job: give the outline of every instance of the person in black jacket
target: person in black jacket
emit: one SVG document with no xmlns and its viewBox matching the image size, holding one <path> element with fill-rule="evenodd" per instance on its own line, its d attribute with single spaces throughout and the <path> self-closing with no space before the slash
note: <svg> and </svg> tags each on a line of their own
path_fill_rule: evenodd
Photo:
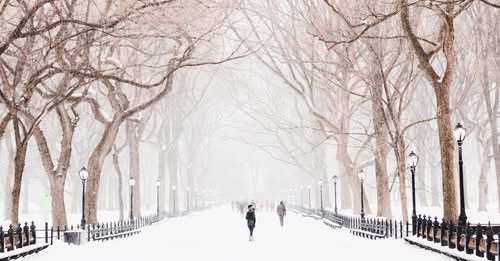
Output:
<svg viewBox="0 0 500 261">
<path fill-rule="evenodd" d="M 253 231 L 255 227 L 256 221 L 255 211 L 255 207 L 252 205 L 248 205 L 248 210 L 246 214 L 247 225 L 249 229 L 250 233 L 249 241 L 253 241 Z"/>
</svg>

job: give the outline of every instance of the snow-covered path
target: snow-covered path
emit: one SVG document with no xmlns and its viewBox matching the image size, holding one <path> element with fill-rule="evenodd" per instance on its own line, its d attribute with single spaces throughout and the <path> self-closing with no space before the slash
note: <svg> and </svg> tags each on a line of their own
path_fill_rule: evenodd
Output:
<svg viewBox="0 0 500 261">
<path fill-rule="evenodd" d="M 204 260 L 228 261 L 259 260 L 287 261 L 296 260 L 307 261 L 312 260 L 424 260 L 428 261 L 439 260 L 451 260 L 445 257 L 407 244 L 400 240 L 391 239 L 374 241 L 360 238 L 351 235 L 345 230 L 332 230 L 318 221 L 308 218 L 304 218 L 291 213 L 285 218 L 285 227 L 280 227 L 278 219 L 274 213 L 257 211 L 257 220 L 254 242 L 248 242 L 248 233 L 244 219 L 227 207 L 221 207 L 205 211 L 180 218 L 169 219 L 144 230 L 141 234 L 133 237 L 100 243 L 89 243 L 84 246 L 69 246 L 62 244 L 55 245 L 42 252 L 37 256 L 28 257 L 27 261 L 95 261 L 99 260 L 120 261 L 132 260 L 136 261 L 175 260 L 199 261 Z"/>
</svg>

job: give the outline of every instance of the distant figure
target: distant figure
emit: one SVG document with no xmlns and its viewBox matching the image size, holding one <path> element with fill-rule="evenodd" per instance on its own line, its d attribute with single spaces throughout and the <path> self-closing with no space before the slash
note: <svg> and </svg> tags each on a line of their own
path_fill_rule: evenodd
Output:
<svg viewBox="0 0 500 261">
<path fill-rule="evenodd" d="M 247 225 L 249 229 L 250 232 L 249 241 L 253 241 L 253 231 L 255 227 L 256 221 L 255 211 L 255 207 L 252 205 L 248 205 L 248 210 L 246 214 Z"/>
<path fill-rule="evenodd" d="M 286 214 L 286 208 L 283 202 L 284 201 L 280 201 L 280 202 L 277 208 L 277 213 L 279 217 L 281 226 L 283 226 L 284 222 L 284 217 Z"/>
</svg>

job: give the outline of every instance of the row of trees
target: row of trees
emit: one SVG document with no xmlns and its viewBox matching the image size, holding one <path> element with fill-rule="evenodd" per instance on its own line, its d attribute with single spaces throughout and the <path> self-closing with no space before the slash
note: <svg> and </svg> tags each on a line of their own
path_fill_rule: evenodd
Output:
<svg viewBox="0 0 500 261">
<path fill-rule="evenodd" d="M 156 1 L 72 1 L 50 0 L 22 1 L 1 0 L 0 5 L 1 32 L 0 39 L 0 138 L 12 137 L 12 184 L 7 177 L 6 193 L 12 223 L 18 223 L 20 198 L 27 155 L 37 150 L 50 187 L 52 206 L 52 222 L 56 225 L 65 225 L 67 221 L 65 202 L 65 184 L 71 168 L 73 173 L 83 164 L 88 170 L 86 201 L 86 216 L 89 223 L 97 222 L 97 208 L 104 163 L 111 155 L 118 178 L 118 197 L 123 218 L 122 179 L 121 167 L 124 148 L 128 150 L 129 176 L 137 180 L 135 201 L 140 202 L 140 144 L 146 141 L 157 144 L 160 158 L 159 177 L 164 182 L 166 173 L 171 173 L 171 183 L 175 184 L 178 147 L 176 143 L 186 117 L 199 98 L 200 91 L 189 90 L 190 85 L 176 79 L 186 78 L 190 68 L 225 62 L 245 55 L 237 45 L 223 50 L 213 48 L 222 42 L 221 33 L 228 27 L 227 19 L 231 12 L 229 1 L 178 1 L 174 0 Z M 136 204 L 136 214 L 140 215 L 140 204 Z M 36 149 L 29 143 L 36 142 Z M 165 162 L 171 171 L 167 172 Z M 150 122 L 156 122 L 152 128 Z"/>
<path fill-rule="evenodd" d="M 12 224 L 18 222 L 20 200 L 28 157 L 37 154 L 46 175 L 52 202 L 52 220 L 55 225 L 66 225 L 65 186 L 69 173 L 75 173 L 84 164 L 89 172 L 86 198 L 86 215 L 88 222 L 96 222 L 99 198 L 105 193 L 114 193 L 123 217 L 124 170 L 137 181 L 134 191 L 134 214 L 141 215 L 141 189 L 152 187 L 157 178 L 161 181 L 161 201 L 174 198 L 168 184 L 177 185 L 182 178 L 191 189 L 197 186 L 197 171 L 180 171 L 188 166 L 204 166 L 207 137 L 217 130 L 216 122 L 227 115 L 210 113 L 210 107 L 194 114 L 206 92 L 210 80 L 198 73 L 201 65 L 217 65 L 253 54 L 248 63 L 264 67 L 266 82 L 279 82 L 281 87 L 270 86 L 267 106 L 236 97 L 236 108 L 255 120 L 270 135 L 247 143 L 261 147 L 274 158 L 293 165 L 310 178 L 328 180 L 326 145 L 334 144 L 342 188 L 341 203 L 343 208 L 360 209 L 358 169 L 368 166 L 375 166 L 377 216 L 392 217 L 391 191 L 398 190 L 403 218 L 407 219 L 406 155 L 415 148 L 421 156 L 421 164 L 428 164 L 433 171 L 441 170 L 441 184 L 434 174 L 430 186 L 433 205 L 441 192 L 445 219 L 457 219 L 455 142 L 452 137 L 452 122 L 464 121 L 470 133 L 481 145 L 481 165 L 479 183 L 479 208 L 484 210 L 488 191 L 487 175 L 490 161 L 494 160 L 498 195 L 500 199 L 500 157 L 497 122 L 499 96 L 498 79 L 498 5 L 484 0 L 411 1 L 399 0 L 386 2 L 321 0 L 305 1 L 177 1 L 73 1 L 51 0 L 19 1 L 1 0 L 0 7 L 0 137 L 7 145 L 10 165 L 5 190 Z M 141 174 L 141 146 L 156 147 L 158 158 L 158 173 Z M 107 162 L 111 161 L 117 184 L 102 174 Z M 72 191 L 78 191 L 78 180 L 72 177 Z M 100 191 L 104 184 L 117 188 Z M 329 192 L 325 185 L 324 190 L 327 199 Z M 438 149 L 441 157 L 433 157 Z M 395 167 L 388 160 L 395 158 Z"/>
<path fill-rule="evenodd" d="M 296 97 L 295 105 L 302 114 L 302 121 L 289 122 L 277 127 L 283 129 L 301 128 L 310 130 L 302 133 L 291 131 L 287 135 L 289 142 L 282 142 L 281 157 L 294 161 L 294 154 L 305 139 L 293 143 L 295 135 L 310 136 L 310 146 L 320 158 L 324 156 L 321 140 L 325 139 L 336 145 L 336 153 L 343 190 L 342 206 L 359 211 L 359 191 L 358 169 L 371 165 L 375 166 L 377 216 L 392 217 L 390 192 L 395 184 L 399 184 L 398 188 L 403 220 L 408 220 L 406 162 L 410 150 L 417 150 L 424 164 L 430 164 L 433 171 L 441 170 L 441 189 L 437 188 L 438 180 L 433 177 L 431 191 L 434 205 L 439 191 L 442 195 L 443 214 L 446 219 L 457 220 L 457 198 L 456 143 L 452 135 L 453 124 L 462 120 L 469 129 L 469 136 L 476 137 L 481 144 L 481 166 L 479 182 L 479 209 L 484 210 L 488 191 L 486 179 L 491 158 L 495 163 L 497 199 L 500 198 L 500 174 L 497 118 L 498 114 L 498 36 L 498 5 L 485 1 L 410 1 L 402 0 L 385 2 L 375 1 L 352 1 L 318 0 L 285 2 L 267 1 L 243 1 L 240 16 L 242 21 L 231 29 L 249 48 L 256 50 L 258 58 Z M 318 172 L 316 167 L 310 176 L 317 180 L 326 178 L 324 163 Z M 388 156 L 395 158 L 394 178 L 390 177 Z M 437 150 L 440 154 L 438 163 L 432 159 Z M 269 113 L 252 112 L 269 118 Z"/>
</svg>

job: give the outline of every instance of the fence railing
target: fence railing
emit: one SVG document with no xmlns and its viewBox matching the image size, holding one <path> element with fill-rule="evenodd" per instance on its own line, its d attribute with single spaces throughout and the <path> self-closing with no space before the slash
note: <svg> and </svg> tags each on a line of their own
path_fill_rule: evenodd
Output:
<svg viewBox="0 0 500 261">
<path fill-rule="evenodd" d="M 42 228 L 38 228 L 33 221 L 30 226 L 26 221 L 23 225 L 19 224 L 16 226 L 10 224 L 7 230 L 0 226 L 0 253 L 4 253 L 29 246 L 42 244 L 47 245 L 52 245 L 55 240 L 63 240 L 65 232 L 75 230 L 73 229 L 81 230 L 80 225 L 72 226 L 49 226 L 47 221 Z M 84 229 L 86 231 L 87 241 L 93 241 L 107 239 L 112 239 L 116 237 L 127 236 L 134 234 L 129 232 L 137 231 L 146 226 L 152 225 L 168 215 L 163 214 L 136 218 L 132 220 L 99 223 L 86 225 Z"/>
<path fill-rule="evenodd" d="M 18 224 L 17 226 L 9 225 L 8 231 L 4 231 L 3 227 L 0 225 L 0 253 L 2 253 L 16 249 L 22 248 L 28 246 L 37 244 L 37 231 L 33 221 L 30 226 L 26 221 L 24 226 Z"/>
<path fill-rule="evenodd" d="M 443 218 L 440 223 L 436 217 L 426 216 L 419 215 L 414 225 L 408 222 L 404 223 L 400 220 L 387 219 L 383 218 L 367 218 L 363 219 L 358 216 L 343 215 L 326 210 L 310 209 L 297 206 L 290 206 L 290 208 L 307 216 L 320 217 L 345 228 L 350 229 L 352 234 L 367 237 L 372 239 L 385 238 L 405 239 L 407 242 L 444 254 L 455 257 L 451 254 L 445 251 L 446 248 L 451 249 L 455 249 L 468 255 L 474 255 L 478 257 L 484 257 L 488 260 L 494 261 L 495 260 L 500 261 L 500 224 L 480 224 L 474 225 L 469 223 L 465 226 L 447 222 Z M 425 245 L 421 241 L 412 240 L 412 238 L 419 238 L 429 243 Z"/>
<path fill-rule="evenodd" d="M 488 260 L 500 260 L 499 250 L 500 246 L 500 225 L 484 224 L 473 225 L 468 222 L 466 226 L 447 222 L 443 218 L 440 223 L 435 216 L 433 221 L 430 216 L 428 217 L 419 215 L 416 224 L 416 230 L 413 237 L 420 238 L 420 241 L 415 241 L 410 238 L 405 239 L 410 243 L 419 245 L 425 247 L 429 247 L 422 244 L 422 239 L 430 243 L 434 243 L 436 248 L 432 249 L 437 252 L 445 252 L 445 248 L 455 249 L 468 255 L 474 255 L 478 257 L 484 257 Z"/>
<path fill-rule="evenodd" d="M 310 209 L 298 206 L 291 206 L 290 208 L 294 209 L 299 212 L 306 214 L 308 216 L 318 216 L 329 221 L 351 230 L 351 233 L 373 239 L 388 238 L 396 238 L 394 239 L 402 238 L 411 232 L 410 224 L 408 223 L 404 224 L 401 220 L 378 218 L 362 218 L 358 216 L 347 215 L 335 213 L 327 210 L 315 209 Z"/>
</svg>

